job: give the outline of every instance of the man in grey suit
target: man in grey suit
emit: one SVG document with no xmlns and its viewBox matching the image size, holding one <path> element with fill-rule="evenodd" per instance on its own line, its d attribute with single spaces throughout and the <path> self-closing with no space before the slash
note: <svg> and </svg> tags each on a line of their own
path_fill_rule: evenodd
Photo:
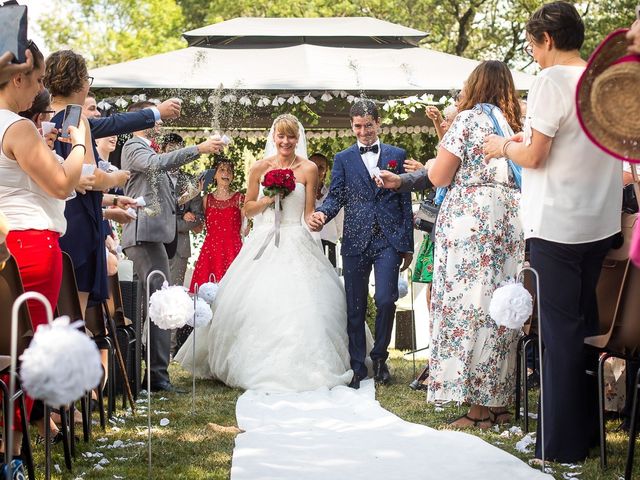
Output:
<svg viewBox="0 0 640 480">
<path fill-rule="evenodd" d="M 135 132 L 122 148 L 122 168 L 130 171 L 131 175 L 125 186 L 125 195 L 135 198 L 142 196 L 147 205 L 144 209 L 139 209 L 137 218 L 123 227 L 121 243 L 125 253 L 132 261 L 144 296 L 147 275 L 154 270 L 160 270 L 170 279 L 169 263 L 164 244 L 172 241 L 176 234 L 176 195 L 174 185 L 168 175 L 169 171 L 196 160 L 201 154 L 216 153 L 222 150 L 224 143 L 220 140 L 213 137 L 198 145 L 177 150 L 169 153 L 159 154 L 152 147 L 155 143 L 156 127 L 147 130 Z M 151 347 L 150 367 L 147 367 L 153 391 L 175 391 L 170 382 L 167 369 L 169 361 L 171 332 L 160 329 L 152 322 L 148 342 Z M 150 102 L 139 102 L 130 106 L 129 111 L 136 111 L 151 106 Z M 162 280 L 156 275 L 152 281 L 150 294 L 161 288 Z"/>
</svg>

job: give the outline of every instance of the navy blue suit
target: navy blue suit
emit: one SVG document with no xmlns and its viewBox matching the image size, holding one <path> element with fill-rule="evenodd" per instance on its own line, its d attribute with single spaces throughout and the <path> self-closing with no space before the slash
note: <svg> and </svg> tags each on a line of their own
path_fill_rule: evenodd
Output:
<svg viewBox="0 0 640 480">
<path fill-rule="evenodd" d="M 103 138 L 115 135 L 119 135 L 149 129 L 155 125 L 155 116 L 153 110 L 149 108 L 146 108 L 136 112 L 117 113 L 107 117 L 91 118 L 89 121 L 91 132 L 94 139 Z"/>
<path fill-rule="evenodd" d="M 372 360 L 387 360 L 388 350 L 395 312 L 395 303 L 398 298 L 398 276 L 403 254 L 413 251 L 413 234 L 411 200 L 410 193 L 399 193 L 392 190 L 378 188 L 364 164 L 357 144 L 335 155 L 329 194 L 317 211 L 324 213 L 329 221 L 344 207 L 344 227 L 341 251 L 347 303 L 349 347 L 352 370 L 362 378 L 368 376 L 364 361 L 366 356 L 365 325 L 369 278 L 372 267 L 375 275 L 375 301 L 377 309 L 374 346 L 370 354 Z M 396 173 L 403 173 L 403 163 L 406 157 L 405 150 L 380 142 L 379 169 L 387 169 L 391 159 L 397 162 Z"/>
</svg>

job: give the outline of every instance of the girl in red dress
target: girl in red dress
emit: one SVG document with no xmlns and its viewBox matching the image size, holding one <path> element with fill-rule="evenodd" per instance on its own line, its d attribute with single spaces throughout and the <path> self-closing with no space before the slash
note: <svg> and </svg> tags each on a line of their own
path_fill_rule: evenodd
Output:
<svg viewBox="0 0 640 480">
<path fill-rule="evenodd" d="M 244 202 L 244 195 L 239 192 L 232 191 L 230 187 L 234 176 L 234 164 L 227 160 L 223 160 L 218 162 L 214 178 L 216 187 L 213 192 L 204 196 L 203 201 L 206 223 L 206 236 L 198 259 L 196 263 L 189 291 L 193 292 L 195 284 L 201 285 L 209 281 L 210 274 L 215 275 L 215 281 L 219 282 L 239 252 L 242 246 L 241 233 L 243 218 L 241 210 Z"/>
</svg>

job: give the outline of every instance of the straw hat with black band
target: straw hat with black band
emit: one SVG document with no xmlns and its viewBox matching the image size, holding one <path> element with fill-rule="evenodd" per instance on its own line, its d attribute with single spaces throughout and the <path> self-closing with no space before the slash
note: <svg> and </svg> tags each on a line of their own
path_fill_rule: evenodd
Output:
<svg viewBox="0 0 640 480">
<path fill-rule="evenodd" d="M 607 153 L 619 159 L 640 164 L 640 55 L 628 53 L 627 29 L 619 29 L 610 34 L 596 49 L 589 59 L 587 67 L 578 84 L 576 95 L 577 113 L 581 126 L 590 140 Z"/>
</svg>

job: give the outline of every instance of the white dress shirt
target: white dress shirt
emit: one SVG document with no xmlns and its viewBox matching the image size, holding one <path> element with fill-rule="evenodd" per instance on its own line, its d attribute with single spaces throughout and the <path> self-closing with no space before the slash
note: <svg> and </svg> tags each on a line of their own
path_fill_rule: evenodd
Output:
<svg viewBox="0 0 640 480">
<path fill-rule="evenodd" d="M 370 146 L 377 145 L 378 147 L 378 154 L 371 151 L 361 154 L 362 159 L 371 177 L 372 175 L 372 170 L 378 165 L 378 161 L 380 153 L 380 143 L 379 138 L 375 143 Z M 357 144 L 358 148 L 366 146 L 358 141 Z"/>
</svg>

